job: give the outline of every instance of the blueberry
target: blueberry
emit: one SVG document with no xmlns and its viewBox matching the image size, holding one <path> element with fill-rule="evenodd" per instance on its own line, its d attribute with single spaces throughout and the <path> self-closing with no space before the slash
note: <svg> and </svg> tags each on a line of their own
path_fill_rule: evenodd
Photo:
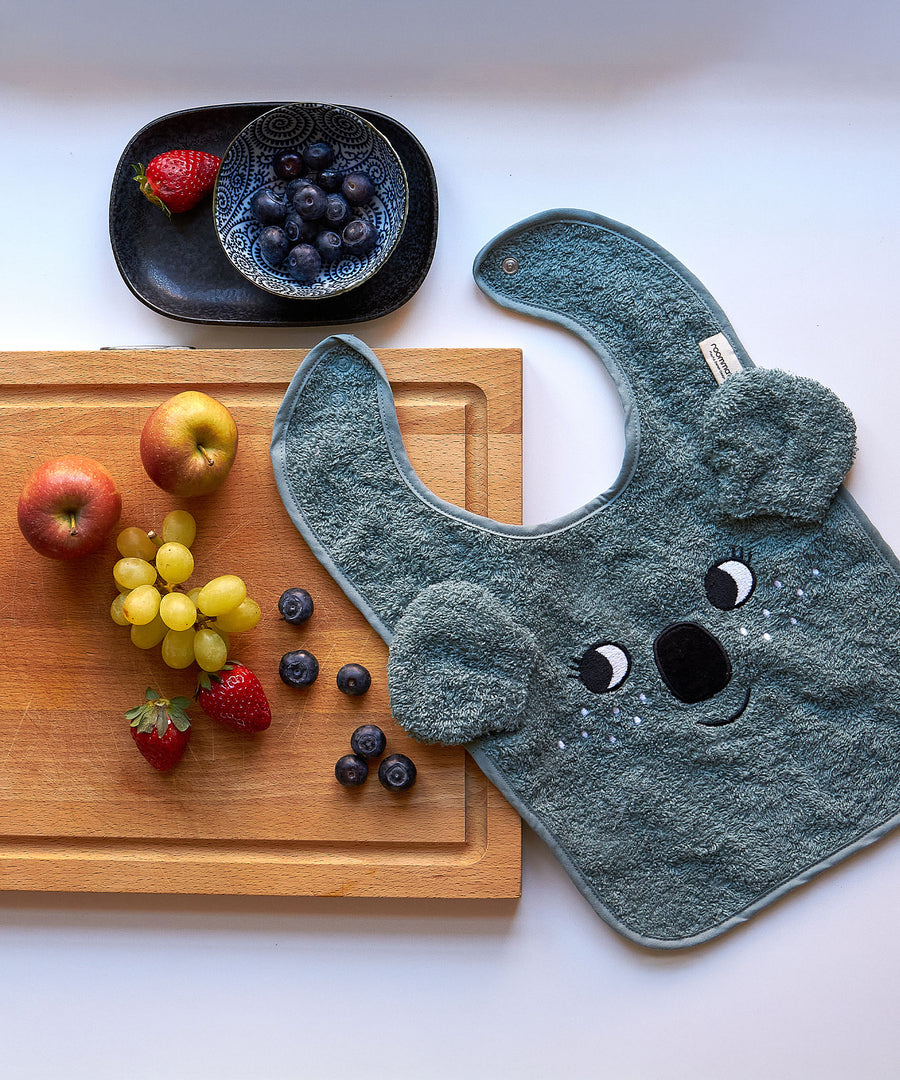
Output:
<svg viewBox="0 0 900 1080">
<path fill-rule="evenodd" d="M 378 772 L 378 779 L 387 790 L 397 792 L 407 790 L 415 783 L 417 772 L 415 765 L 409 758 L 401 754 L 392 754 L 382 760 Z"/>
<path fill-rule="evenodd" d="M 364 666 L 354 663 L 350 663 L 342 666 L 337 674 L 336 680 L 338 688 L 344 693 L 350 696 L 359 696 L 367 692 L 371 684 L 371 676 L 369 672 Z"/>
<path fill-rule="evenodd" d="M 335 777 L 342 786 L 349 787 L 356 787 L 364 783 L 368 775 L 368 764 L 364 759 L 353 754 L 348 754 L 340 758 L 335 765 Z"/>
<path fill-rule="evenodd" d="M 326 143 L 322 142 L 316 142 L 306 147 L 303 152 L 303 158 L 309 168 L 317 171 L 327 169 L 332 163 L 334 159 L 334 153 L 332 147 Z"/>
<path fill-rule="evenodd" d="M 279 664 L 279 676 L 285 684 L 294 687 L 304 687 L 313 683 L 317 678 L 319 671 L 319 665 L 315 656 L 304 649 L 285 653 Z"/>
<path fill-rule="evenodd" d="M 343 228 L 342 239 L 347 254 L 353 256 L 363 256 L 372 251 L 376 244 L 377 234 L 373 226 L 367 221 L 363 219 L 353 219 Z"/>
<path fill-rule="evenodd" d="M 307 590 L 297 587 L 284 590 L 278 602 L 278 611 L 284 620 L 294 625 L 299 625 L 307 621 L 314 612 L 314 604 L 312 598 Z"/>
<path fill-rule="evenodd" d="M 278 152 L 273 160 L 273 166 L 276 176 L 281 179 L 292 180 L 303 175 L 306 168 L 302 155 L 294 149 Z"/>
<path fill-rule="evenodd" d="M 292 199 L 292 206 L 304 220 L 315 220 L 320 218 L 325 214 L 326 200 L 326 194 L 317 184 L 309 183 L 295 190 Z"/>
<path fill-rule="evenodd" d="M 309 244 L 297 244 L 288 254 L 285 264 L 288 273 L 298 281 L 307 284 L 314 282 L 321 269 L 322 261 L 319 252 Z"/>
<path fill-rule="evenodd" d="M 291 246 L 285 231 L 277 225 L 269 225 L 262 229 L 259 239 L 259 248 L 262 258 L 272 266 L 277 266 L 284 260 Z"/>
<path fill-rule="evenodd" d="M 361 205 L 371 199 L 375 192 L 375 186 L 368 174 L 361 172 L 351 172 L 344 179 L 340 190 L 350 205 Z"/>
<path fill-rule="evenodd" d="M 324 217 L 329 226 L 339 231 L 351 220 L 352 210 L 346 199 L 340 193 L 327 194 Z"/>
<path fill-rule="evenodd" d="M 289 205 L 293 205 L 293 197 L 300 189 L 311 184 L 317 183 L 314 178 L 306 174 L 293 180 L 287 185 L 285 195 L 286 200 Z"/>
<path fill-rule="evenodd" d="M 359 726 L 352 734 L 350 744 L 354 754 L 362 758 L 368 759 L 380 756 L 384 751 L 386 744 L 386 737 L 380 728 L 371 724 Z"/>
<path fill-rule="evenodd" d="M 343 254 L 343 243 L 340 234 L 332 230 L 324 230 L 318 234 L 315 242 L 317 250 L 322 258 L 323 262 L 334 262 L 339 260 Z"/>
<path fill-rule="evenodd" d="M 314 244 L 318 235 L 320 222 L 305 221 L 297 212 L 292 210 L 285 218 L 283 227 L 289 241 L 293 245 L 299 243 Z"/>
<path fill-rule="evenodd" d="M 327 193 L 339 192 L 343 181 L 343 176 L 340 171 L 332 167 L 322 170 L 318 175 L 318 184 Z"/>
<path fill-rule="evenodd" d="M 258 220 L 265 225 L 278 224 L 283 221 L 288 211 L 288 206 L 273 190 L 266 188 L 256 193 L 251 200 L 251 211 Z"/>
</svg>

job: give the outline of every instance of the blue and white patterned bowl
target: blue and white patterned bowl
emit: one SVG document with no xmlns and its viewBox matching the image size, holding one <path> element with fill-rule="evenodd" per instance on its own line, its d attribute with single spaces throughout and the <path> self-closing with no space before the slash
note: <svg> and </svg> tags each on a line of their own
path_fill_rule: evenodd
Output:
<svg viewBox="0 0 900 1080">
<path fill-rule="evenodd" d="M 409 199 L 407 178 L 401 161 L 388 140 L 371 123 L 349 110 L 335 105 L 315 103 L 291 103 L 262 114 L 242 130 L 227 149 L 216 179 L 213 203 L 214 223 L 219 240 L 230 261 L 245 278 L 266 291 L 294 299 L 320 299 L 348 292 L 374 276 L 394 251 L 405 226 Z M 345 258 L 333 264 L 324 264 L 316 281 L 305 285 L 261 258 L 258 238 L 263 228 L 250 211 L 251 199 L 261 189 L 270 187 L 283 194 L 288 181 L 276 179 L 272 163 L 278 151 L 301 148 L 313 142 L 327 142 L 335 152 L 334 167 L 342 172 L 363 171 L 371 177 L 377 192 L 369 203 L 356 209 L 356 215 L 367 218 L 376 230 L 378 239 L 374 249 L 366 256 Z"/>
</svg>

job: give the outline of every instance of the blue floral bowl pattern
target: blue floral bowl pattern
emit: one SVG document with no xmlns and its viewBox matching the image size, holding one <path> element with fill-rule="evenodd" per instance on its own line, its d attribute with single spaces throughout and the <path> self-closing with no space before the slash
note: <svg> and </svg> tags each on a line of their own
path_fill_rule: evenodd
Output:
<svg viewBox="0 0 900 1080">
<path fill-rule="evenodd" d="M 386 137 L 361 116 L 335 105 L 312 103 L 290 103 L 260 115 L 240 132 L 225 152 L 214 189 L 213 214 L 217 236 L 229 260 L 244 277 L 266 291 L 294 299 L 320 299 L 345 293 L 373 277 L 388 259 L 400 239 L 406 221 L 409 198 L 407 178 L 399 157 Z M 377 231 L 377 245 L 367 256 L 345 257 L 336 263 L 324 264 L 316 281 L 305 285 L 261 258 L 258 238 L 263 228 L 250 211 L 252 197 L 267 186 L 283 194 L 288 182 L 276 178 L 272 163 L 278 151 L 301 148 L 314 142 L 327 142 L 335 152 L 334 168 L 342 172 L 361 171 L 369 174 L 377 191 L 368 204 L 356 208 L 356 215 L 368 219 Z"/>
</svg>

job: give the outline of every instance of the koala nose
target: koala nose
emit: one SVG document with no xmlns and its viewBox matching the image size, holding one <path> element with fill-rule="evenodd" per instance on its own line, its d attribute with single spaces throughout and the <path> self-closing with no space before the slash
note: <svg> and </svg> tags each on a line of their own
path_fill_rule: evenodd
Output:
<svg viewBox="0 0 900 1080">
<path fill-rule="evenodd" d="M 697 623 L 682 622 L 668 626 L 657 637 L 654 643 L 654 657 L 661 677 L 667 687 L 677 699 L 687 704 L 694 704 L 709 699 L 728 685 L 732 674 L 731 664 L 727 653 L 717 638 Z"/>
</svg>

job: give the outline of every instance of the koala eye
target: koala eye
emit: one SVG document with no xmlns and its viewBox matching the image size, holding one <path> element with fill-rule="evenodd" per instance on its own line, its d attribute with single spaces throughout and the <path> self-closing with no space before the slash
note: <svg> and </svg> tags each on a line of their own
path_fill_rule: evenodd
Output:
<svg viewBox="0 0 900 1080">
<path fill-rule="evenodd" d="M 750 596 L 755 588 L 756 578 L 750 566 L 741 559 L 731 558 L 718 562 L 709 569 L 704 580 L 705 591 L 710 602 L 717 608 L 724 611 L 732 610 L 743 604 Z"/>
<path fill-rule="evenodd" d="M 616 689 L 623 683 L 630 671 L 631 659 L 626 650 L 615 643 L 602 642 L 589 647 L 580 658 L 576 660 L 576 674 L 589 691 L 599 694 Z"/>
</svg>

